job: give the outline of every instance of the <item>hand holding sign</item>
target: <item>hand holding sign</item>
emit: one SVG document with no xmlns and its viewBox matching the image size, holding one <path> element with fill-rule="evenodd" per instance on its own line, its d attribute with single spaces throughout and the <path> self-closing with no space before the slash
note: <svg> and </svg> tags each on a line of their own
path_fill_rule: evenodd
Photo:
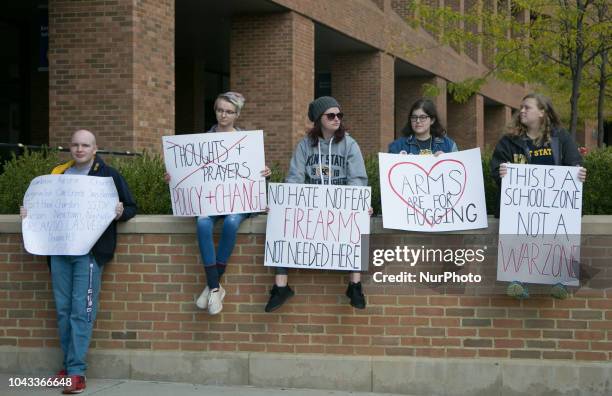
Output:
<svg viewBox="0 0 612 396">
<path fill-rule="evenodd" d="M 577 285 L 579 273 L 582 194 L 582 186 L 579 167 L 507 164 L 507 173 L 502 179 L 498 256 L 498 280 L 548 284 L 563 283 L 567 285 Z"/>
<path fill-rule="evenodd" d="M 266 205 L 265 177 L 261 171 L 266 169 L 264 162 L 263 131 L 239 131 L 231 132 L 168 136 L 163 136 L 164 158 L 167 171 L 165 179 L 169 184 L 174 215 L 179 216 L 219 215 L 235 213 L 246 213 L 263 211 Z"/>
<path fill-rule="evenodd" d="M 366 270 L 369 259 L 368 244 L 361 236 L 369 234 L 370 222 L 369 216 L 371 196 L 370 187 L 270 183 L 269 188 L 269 201 L 270 209 L 267 221 L 265 252 L 265 266 L 274 266 L 313 269 L 327 269 L 357 271 Z"/>
<path fill-rule="evenodd" d="M 432 232 L 482 228 L 487 227 L 486 211 L 480 154 L 478 149 L 433 156 L 409 156 L 393 154 L 379 154 L 383 224 L 387 228 Z"/>
<path fill-rule="evenodd" d="M 46 175 L 35 178 L 31 183 L 24 197 L 24 208 L 20 212 L 23 218 L 22 229 L 25 249 L 30 253 L 40 255 L 82 255 L 88 253 L 111 222 L 123 212 L 123 205 L 119 203 L 116 187 L 111 177 L 100 177 L 69 175 Z"/>
</svg>

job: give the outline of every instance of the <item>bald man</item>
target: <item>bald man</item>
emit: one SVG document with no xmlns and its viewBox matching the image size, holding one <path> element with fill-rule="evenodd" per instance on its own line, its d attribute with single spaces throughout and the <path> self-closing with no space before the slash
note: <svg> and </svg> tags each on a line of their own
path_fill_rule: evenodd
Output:
<svg viewBox="0 0 612 396">
<path fill-rule="evenodd" d="M 85 388 L 86 356 L 90 341 L 97 309 L 103 265 L 113 259 L 116 243 L 116 221 L 129 221 L 136 213 L 136 206 L 126 182 L 117 170 L 105 164 L 97 154 L 96 136 L 88 130 L 77 130 L 72 134 L 70 146 L 71 160 L 54 168 L 51 173 L 58 174 L 84 175 L 102 177 L 112 177 L 117 190 L 120 201 L 115 209 L 116 217 L 95 244 L 89 254 L 81 256 L 50 256 L 50 262 L 52 283 L 56 307 L 60 342 L 64 357 L 63 368 L 57 373 L 55 378 L 62 379 L 61 383 L 66 384 L 63 394 L 72 394 L 81 393 Z M 22 207 L 21 216 L 26 217 L 26 211 Z"/>
</svg>

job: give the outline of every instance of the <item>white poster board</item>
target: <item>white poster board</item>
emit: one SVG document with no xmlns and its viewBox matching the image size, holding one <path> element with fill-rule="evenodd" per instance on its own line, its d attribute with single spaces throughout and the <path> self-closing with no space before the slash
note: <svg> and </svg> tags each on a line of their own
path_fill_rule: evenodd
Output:
<svg viewBox="0 0 612 396">
<path fill-rule="evenodd" d="M 517 281 L 542 284 L 561 284 L 577 286 L 579 282 L 580 243 L 581 227 L 582 193 L 583 184 L 578 179 L 579 167 L 507 164 L 508 173 L 502 180 L 500 203 L 497 279 L 503 281 Z"/>
<path fill-rule="evenodd" d="M 265 177 L 260 175 L 265 166 L 263 136 L 263 131 L 244 131 L 163 136 L 164 159 L 167 171 L 171 177 L 169 185 L 173 212 L 175 216 L 221 215 L 235 213 L 262 212 L 266 207 L 266 188 Z"/>
<path fill-rule="evenodd" d="M 28 214 L 22 223 L 23 240 L 25 248 L 29 253 L 37 255 L 83 255 L 88 253 L 116 216 L 115 210 L 119 200 L 115 185 L 111 177 L 103 177 L 72 175 L 46 175 L 33 178 L 25 194 L 23 202 Z"/>
<path fill-rule="evenodd" d="M 268 188 L 269 195 L 265 250 L 265 265 L 295 268 L 359 271 L 366 270 L 369 260 L 369 245 L 367 236 L 370 232 L 370 217 L 368 212 L 371 201 L 371 187 L 351 186 L 271 183 Z"/>
<path fill-rule="evenodd" d="M 464 230 L 484 228 L 488 226 L 480 149 L 476 149 L 442 154 L 436 157 L 429 155 L 412 155 L 379 153 L 379 167 L 383 221 L 383 228 L 428 232 Z"/>
</svg>

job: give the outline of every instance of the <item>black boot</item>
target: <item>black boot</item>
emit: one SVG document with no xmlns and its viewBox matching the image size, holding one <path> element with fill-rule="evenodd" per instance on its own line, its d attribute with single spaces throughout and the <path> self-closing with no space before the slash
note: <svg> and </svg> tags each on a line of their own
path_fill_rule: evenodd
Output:
<svg viewBox="0 0 612 396">
<path fill-rule="evenodd" d="M 270 312 L 274 311 L 282 306 L 288 299 L 294 295 L 294 292 L 288 285 L 284 287 L 279 287 L 276 285 L 274 285 L 270 292 L 270 297 L 268 302 L 265 308 L 265 312 Z"/>
<path fill-rule="evenodd" d="M 365 297 L 362 291 L 362 287 L 361 282 L 355 283 L 350 282 L 346 291 L 346 295 L 350 300 L 350 305 L 358 309 L 365 309 L 366 303 Z"/>
</svg>

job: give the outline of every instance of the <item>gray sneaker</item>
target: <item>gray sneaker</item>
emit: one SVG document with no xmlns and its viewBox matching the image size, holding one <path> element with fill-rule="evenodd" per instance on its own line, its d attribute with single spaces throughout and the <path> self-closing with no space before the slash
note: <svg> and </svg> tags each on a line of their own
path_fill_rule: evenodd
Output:
<svg viewBox="0 0 612 396">
<path fill-rule="evenodd" d="M 208 302 L 208 311 L 210 315 L 215 315 L 219 313 L 223 308 L 222 304 L 222 300 L 224 299 L 226 293 L 224 289 L 220 286 L 217 291 L 211 291 L 209 295 Z"/>
<path fill-rule="evenodd" d="M 208 306 L 208 302 L 210 291 L 210 289 L 207 285 L 205 288 L 197 299 L 196 302 L 196 306 L 201 309 L 206 309 Z"/>
</svg>

